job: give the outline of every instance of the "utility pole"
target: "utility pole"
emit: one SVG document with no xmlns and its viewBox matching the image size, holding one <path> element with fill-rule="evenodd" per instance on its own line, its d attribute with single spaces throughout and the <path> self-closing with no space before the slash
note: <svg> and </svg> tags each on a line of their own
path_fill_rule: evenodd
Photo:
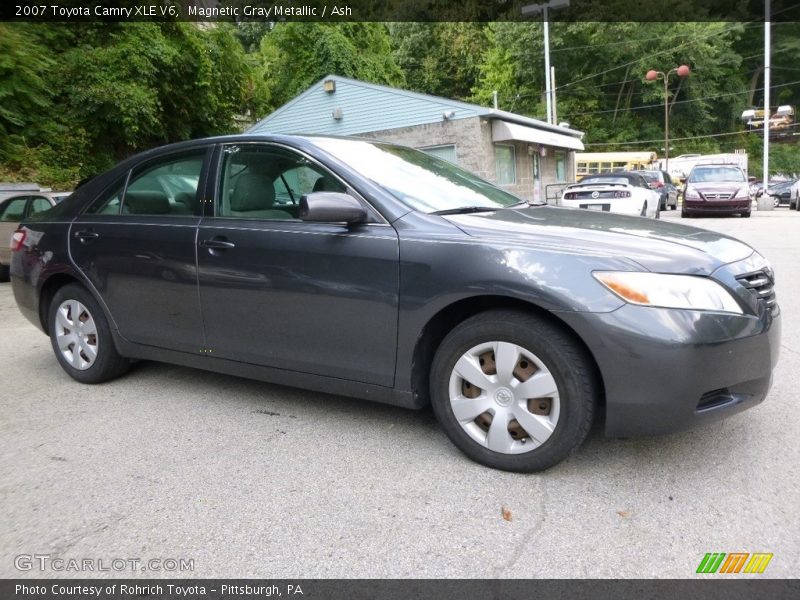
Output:
<svg viewBox="0 0 800 600">
<path fill-rule="evenodd" d="M 770 17 L 770 0 L 765 0 L 765 7 L 764 51 L 765 60 L 764 75 L 764 98 L 763 143 L 763 183 L 765 191 L 768 187 L 769 175 L 769 136 L 770 132 L 769 128 L 770 114 L 770 71 L 771 61 L 770 50 L 771 44 Z"/>
<path fill-rule="evenodd" d="M 522 7 L 521 11 L 523 16 L 543 14 L 544 38 L 545 68 L 545 85 L 546 107 L 547 115 L 546 119 L 549 124 L 555 124 L 556 116 L 554 87 L 550 62 L 549 33 L 549 9 L 555 10 L 569 6 L 569 0 L 552 0 L 542 4 L 533 4 Z"/>
</svg>

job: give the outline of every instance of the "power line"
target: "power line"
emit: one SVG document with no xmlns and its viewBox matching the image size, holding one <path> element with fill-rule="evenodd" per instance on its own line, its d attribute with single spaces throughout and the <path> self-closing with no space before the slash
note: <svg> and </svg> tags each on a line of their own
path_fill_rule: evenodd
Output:
<svg viewBox="0 0 800 600">
<path fill-rule="evenodd" d="M 753 133 L 758 133 L 754 131 L 732 131 L 734 132 L 729 132 L 714 134 L 698 135 L 686 137 L 674 138 L 670 137 L 670 142 L 720 137 L 733 135 L 737 135 Z M 586 146 L 617 146 L 632 145 L 656 143 L 663 143 L 665 138 L 658 138 L 660 139 L 635 141 L 627 142 L 606 142 L 586 143 Z"/>
<path fill-rule="evenodd" d="M 684 100 L 672 102 L 671 105 L 695 102 L 705 100 L 732 96 L 746 94 L 750 93 L 750 90 L 744 90 L 742 91 L 729 93 Z M 610 109 L 608 110 L 596 111 L 577 113 L 569 113 L 570 117 L 617 112 L 619 110 Z M 657 104 L 646 105 L 625 109 L 623 112 L 635 110 L 640 110 L 657 107 L 664 107 L 662 102 Z M 771 85 L 770 89 L 783 87 L 800 83 L 800 80 L 790 82 L 781 84 Z M 758 91 L 764 88 L 757 88 Z"/>
<path fill-rule="evenodd" d="M 655 56 L 672 52 L 689 44 L 694 42 L 712 37 L 717 37 L 723 34 L 731 31 L 735 28 L 739 27 L 740 23 L 737 23 L 732 26 L 709 35 L 689 40 L 672 48 L 652 53 L 646 57 L 641 57 L 634 60 L 588 76 L 579 79 L 562 85 L 555 88 L 556 91 L 563 88 L 591 79 L 622 68 L 648 60 L 652 57 Z"/>
<path fill-rule="evenodd" d="M 701 40 L 716 37 L 733 30 L 741 26 L 746 27 L 758 24 L 763 23 L 763 17 L 755 20 L 742 23 L 735 23 L 729 27 L 720 31 L 701 37 L 692 39 L 667 50 L 652 53 L 647 57 L 643 57 L 600 72 L 562 85 L 555 88 L 555 91 L 610 72 L 638 63 L 651 57 L 672 52 L 689 44 Z M 786 11 L 800 7 L 800 3 L 772 13 L 773 16 Z"/>
</svg>

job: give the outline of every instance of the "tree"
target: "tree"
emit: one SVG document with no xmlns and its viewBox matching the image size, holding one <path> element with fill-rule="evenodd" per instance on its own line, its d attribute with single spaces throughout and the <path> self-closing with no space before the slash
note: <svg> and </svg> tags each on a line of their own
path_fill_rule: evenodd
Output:
<svg viewBox="0 0 800 600">
<path fill-rule="evenodd" d="M 111 166 L 120 159 L 142 149 L 184 139 L 235 131 L 234 116 L 245 110 L 255 91 L 250 68 L 243 50 L 229 26 L 221 25 L 205 31 L 190 23 L 79 23 L 67 29 L 57 25 L 40 25 L 27 29 L 8 26 L 12 34 L 0 36 L 0 42 L 8 51 L 0 54 L 0 70 L 6 59 L 15 66 L 11 77 L 4 78 L 0 90 L 10 89 L 0 113 L 0 127 L 15 126 L 3 155 L 11 170 L 64 186 Z M 19 50 L 21 35 L 27 40 L 23 50 Z M 43 81 L 44 69 L 48 69 L 46 87 Z"/>
<path fill-rule="evenodd" d="M 478 79 L 481 53 L 486 45 L 485 25 L 477 23 L 455 22 L 402 22 L 388 24 L 394 59 L 404 72 L 407 88 L 416 91 L 450 98 L 467 100 Z"/>
<path fill-rule="evenodd" d="M 354 22 L 342 23 L 311 23 L 289 22 L 277 24 L 272 32 L 262 38 L 258 59 L 257 76 L 265 85 L 265 104 L 270 110 L 279 107 L 326 75 L 334 74 L 392 86 L 402 86 L 405 81 L 403 73 L 392 57 L 386 25 L 379 23 Z"/>
</svg>

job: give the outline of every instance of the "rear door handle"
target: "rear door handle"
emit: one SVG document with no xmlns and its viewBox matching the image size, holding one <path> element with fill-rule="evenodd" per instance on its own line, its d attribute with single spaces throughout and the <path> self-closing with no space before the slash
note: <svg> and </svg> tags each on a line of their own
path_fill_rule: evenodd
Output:
<svg viewBox="0 0 800 600">
<path fill-rule="evenodd" d="M 98 238 L 99 238 L 99 234 L 93 231 L 89 230 L 83 230 L 75 232 L 74 237 L 84 243 L 88 243 Z"/>
<path fill-rule="evenodd" d="M 235 247 L 235 244 L 224 239 L 218 238 L 213 238 L 211 239 L 203 240 L 199 242 L 199 246 L 205 248 L 219 250 L 230 249 Z"/>
</svg>

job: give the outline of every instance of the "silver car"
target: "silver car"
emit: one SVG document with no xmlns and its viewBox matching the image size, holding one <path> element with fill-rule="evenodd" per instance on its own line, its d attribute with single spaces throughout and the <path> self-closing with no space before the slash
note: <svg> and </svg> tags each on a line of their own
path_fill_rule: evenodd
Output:
<svg viewBox="0 0 800 600">
<path fill-rule="evenodd" d="M 22 221 L 34 214 L 48 210 L 60 200 L 56 196 L 65 197 L 65 193 L 54 193 L 28 192 L 8 197 L 0 203 L 0 281 L 7 281 L 9 276 L 9 268 L 11 253 L 9 240 Z"/>
</svg>

